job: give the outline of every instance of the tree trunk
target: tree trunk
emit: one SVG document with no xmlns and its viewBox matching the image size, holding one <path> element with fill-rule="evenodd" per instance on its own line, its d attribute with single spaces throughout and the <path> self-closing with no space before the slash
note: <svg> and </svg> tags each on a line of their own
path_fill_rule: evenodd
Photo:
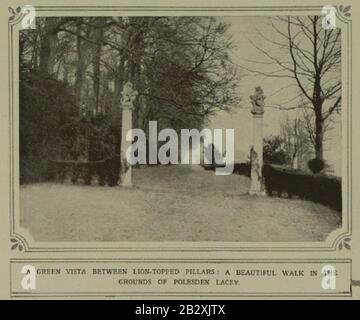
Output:
<svg viewBox="0 0 360 320">
<path fill-rule="evenodd" d="M 76 48 L 77 50 L 77 61 L 76 72 L 75 89 L 76 101 L 78 106 L 81 107 L 83 103 L 83 86 L 85 78 L 85 70 L 86 66 L 85 63 L 86 55 L 85 44 L 82 40 L 80 36 L 77 36 Z M 77 20 L 77 26 L 76 24 L 77 34 L 81 35 L 82 33 L 82 29 L 81 20 Z"/>
<path fill-rule="evenodd" d="M 112 113 L 113 113 L 120 109 L 120 101 L 122 89 L 125 82 L 125 59 L 121 56 L 119 56 L 119 61 L 117 66 L 117 70 L 114 81 L 114 89 L 112 105 Z"/>
<path fill-rule="evenodd" d="M 53 73 L 54 66 L 56 61 L 56 48 L 57 34 L 55 29 L 56 23 L 56 18 L 52 17 L 48 17 L 45 21 L 44 33 L 41 39 L 40 54 L 40 61 L 39 72 L 50 75 Z"/>
<path fill-rule="evenodd" d="M 321 92 L 321 78 L 320 71 L 315 67 L 316 71 L 314 87 L 314 100 L 315 122 L 315 157 L 320 160 L 323 160 L 323 141 L 324 125 L 324 121 L 322 113 L 322 108 L 324 100 L 323 100 Z M 316 58 L 316 52 L 315 55 Z"/>
<path fill-rule="evenodd" d="M 315 115 L 316 115 L 315 122 L 315 157 L 320 160 L 323 160 L 323 135 L 324 125 L 324 121 L 322 118 L 321 112 L 316 112 Z"/>
<path fill-rule="evenodd" d="M 100 101 L 100 64 L 102 48 L 102 42 L 103 32 L 102 28 L 98 28 L 100 29 L 95 30 L 95 34 L 94 39 L 97 43 L 94 45 L 93 60 L 93 79 L 94 99 L 94 109 L 96 114 L 99 113 Z"/>
</svg>

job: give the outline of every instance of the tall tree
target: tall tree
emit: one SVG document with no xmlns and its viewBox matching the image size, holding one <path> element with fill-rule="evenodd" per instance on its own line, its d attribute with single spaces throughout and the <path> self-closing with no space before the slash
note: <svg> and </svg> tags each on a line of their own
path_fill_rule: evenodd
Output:
<svg viewBox="0 0 360 320">
<path fill-rule="evenodd" d="M 53 69 L 55 65 L 56 59 L 56 54 L 57 32 L 57 18 L 47 17 L 49 18 L 45 18 L 45 23 L 41 37 L 40 56 L 40 62 L 39 69 L 41 73 L 50 75 L 53 73 Z"/>
<path fill-rule="evenodd" d="M 97 114 L 101 111 L 100 108 L 100 92 L 101 70 L 101 57 L 102 53 L 103 29 L 102 25 L 103 23 L 103 18 L 93 19 L 90 20 L 93 22 L 93 43 L 92 58 L 93 80 L 93 86 L 94 104 L 93 108 L 95 113 Z"/>
<path fill-rule="evenodd" d="M 287 116 L 280 126 L 280 136 L 283 142 L 284 149 L 290 161 L 290 165 L 295 169 L 298 169 L 300 167 L 306 168 L 306 164 L 313 156 L 313 145 L 309 135 L 306 121 L 303 114 L 300 114 L 293 118 Z"/>
<path fill-rule="evenodd" d="M 236 71 L 230 59 L 232 44 L 227 25 L 220 18 L 208 17 L 55 17 L 37 19 L 40 34 L 34 46 L 28 30 L 24 30 L 22 36 L 22 60 L 26 63 L 34 59 L 36 48 L 40 48 L 40 70 L 45 78 L 50 74 L 71 88 L 75 92 L 78 115 L 87 115 L 85 123 L 89 119 L 89 113 L 80 112 L 85 105 L 87 111 L 106 111 L 106 117 L 90 114 L 98 119 L 110 119 L 112 127 L 119 141 L 121 120 L 120 103 L 123 86 L 129 79 L 139 93 L 136 100 L 133 120 L 135 126 L 147 130 L 148 120 L 158 120 L 159 128 L 171 127 L 177 130 L 184 128 L 201 128 L 205 122 L 207 117 L 218 110 L 227 110 L 237 105 L 238 97 L 235 88 L 237 84 Z"/>
<path fill-rule="evenodd" d="M 88 43 L 81 38 L 81 35 L 86 34 L 86 36 L 89 36 L 89 28 L 84 32 L 85 27 L 81 18 L 76 21 L 76 33 L 78 34 L 76 37 L 76 47 L 77 59 L 76 68 L 75 93 L 78 106 L 83 106 L 83 87 L 85 78 L 86 64 L 86 59 L 88 47 Z"/>
<path fill-rule="evenodd" d="M 272 70 L 266 71 L 249 68 L 246 69 L 257 74 L 274 78 L 291 78 L 298 87 L 300 91 L 298 98 L 302 96 L 309 102 L 314 114 L 314 126 L 315 152 L 316 158 L 323 160 L 323 151 L 324 129 L 325 123 L 335 112 L 340 110 L 341 104 L 341 28 L 333 29 L 325 29 L 322 25 L 322 21 L 323 17 L 315 16 L 308 16 L 306 17 L 279 17 L 275 22 L 271 20 L 271 26 L 277 36 L 281 40 L 272 40 L 277 37 L 270 38 L 261 34 L 264 40 L 278 48 L 282 52 L 286 51 L 286 55 L 274 55 L 270 51 L 259 46 L 254 45 L 274 67 Z"/>
</svg>

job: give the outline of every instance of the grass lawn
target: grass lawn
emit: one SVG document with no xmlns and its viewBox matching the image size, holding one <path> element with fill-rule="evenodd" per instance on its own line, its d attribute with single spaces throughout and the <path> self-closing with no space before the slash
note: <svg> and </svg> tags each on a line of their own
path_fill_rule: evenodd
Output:
<svg viewBox="0 0 360 320">
<path fill-rule="evenodd" d="M 322 205 L 302 200 L 271 197 L 257 197 L 248 195 L 249 179 L 240 175 L 216 176 L 213 171 L 207 171 L 198 166 L 178 166 L 158 166 L 133 169 L 134 188 L 88 186 L 80 185 L 41 183 L 22 186 L 20 194 L 21 225 L 30 231 L 36 241 L 42 241 L 320 241 L 325 240 L 328 234 L 339 226 L 338 212 Z"/>
</svg>

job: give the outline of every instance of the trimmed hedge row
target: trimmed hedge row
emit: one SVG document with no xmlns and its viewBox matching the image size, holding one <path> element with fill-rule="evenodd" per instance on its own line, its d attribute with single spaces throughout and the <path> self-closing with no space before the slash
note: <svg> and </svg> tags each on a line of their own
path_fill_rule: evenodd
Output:
<svg viewBox="0 0 360 320">
<path fill-rule="evenodd" d="M 236 174 L 243 175 L 249 177 L 250 177 L 251 169 L 251 167 L 249 163 L 235 163 L 233 173 Z M 224 165 L 205 164 L 203 164 L 204 169 L 206 170 L 210 170 L 214 171 L 216 167 L 224 167 Z"/>
<path fill-rule="evenodd" d="M 49 164 L 48 179 L 63 182 L 69 177 L 74 185 L 82 180 L 85 184 L 90 185 L 94 177 L 97 176 L 99 185 L 103 186 L 107 184 L 110 186 L 114 186 L 118 184 L 119 176 L 121 167 L 120 162 L 120 156 L 114 156 L 116 157 L 98 161 L 50 161 Z"/>
<path fill-rule="evenodd" d="M 251 167 L 250 163 L 235 163 L 234 166 L 234 173 L 236 174 L 243 175 L 249 177 L 251 176 Z"/>
<path fill-rule="evenodd" d="M 279 197 L 284 193 L 286 193 L 290 199 L 293 195 L 308 200 L 323 204 L 341 212 L 342 206 L 341 179 L 336 177 L 323 175 L 314 175 L 302 172 L 298 170 L 285 169 L 274 165 L 265 164 L 263 167 L 263 175 L 265 187 L 268 195 L 272 195 L 276 191 Z"/>
<path fill-rule="evenodd" d="M 290 198 L 293 196 L 298 196 L 299 198 L 323 204 L 341 212 L 342 208 L 342 199 L 341 178 L 319 174 L 315 175 L 298 170 L 289 169 L 276 165 L 264 164 L 262 171 L 265 188 L 269 196 L 277 193 L 279 197 L 285 194 Z M 249 163 L 236 163 L 234 166 L 234 174 L 244 175 L 250 177 L 251 171 L 251 167 Z M 204 165 L 205 170 L 215 170 L 216 166 L 212 165 Z"/>
</svg>

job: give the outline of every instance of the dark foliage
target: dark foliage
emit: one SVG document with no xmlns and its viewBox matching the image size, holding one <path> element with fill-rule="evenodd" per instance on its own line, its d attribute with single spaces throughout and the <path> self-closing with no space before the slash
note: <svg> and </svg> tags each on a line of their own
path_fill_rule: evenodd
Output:
<svg viewBox="0 0 360 320">
<path fill-rule="evenodd" d="M 290 160 L 288 155 L 284 149 L 283 148 L 283 141 L 281 137 L 277 136 L 275 136 L 268 138 L 264 139 L 263 157 L 265 163 L 270 163 L 275 164 L 282 165 L 290 163 Z"/>
<path fill-rule="evenodd" d="M 271 196 L 275 191 L 280 196 L 285 193 L 286 193 L 290 199 L 293 196 L 297 196 L 304 199 L 320 203 L 328 206 L 340 212 L 341 212 L 342 208 L 341 179 L 336 177 L 321 175 L 313 175 L 305 173 L 299 170 L 286 169 L 266 164 L 263 167 L 263 174 L 265 186 L 267 193 Z"/>
<path fill-rule="evenodd" d="M 21 74 L 20 90 L 20 183 L 36 182 L 50 180 L 57 176 L 62 176 L 65 171 L 71 171 L 73 180 L 77 180 L 76 176 L 82 176 L 86 170 L 87 182 L 96 174 L 99 178 L 99 183 L 102 184 L 104 179 L 111 185 L 115 184 L 115 173 L 111 174 L 107 171 L 119 172 L 120 161 L 114 160 L 119 153 L 120 145 L 120 132 L 119 123 L 115 124 L 111 116 L 99 114 L 95 116 L 79 113 L 72 90 L 64 83 L 49 77 L 47 78 L 33 71 Z M 59 172 L 55 175 L 53 161 L 63 162 L 58 165 Z M 105 170 L 100 164 L 96 164 L 97 160 L 102 162 Z"/>
<path fill-rule="evenodd" d="M 64 182 L 68 178 L 70 178 L 73 184 L 80 183 L 82 182 L 87 185 L 90 185 L 95 175 L 98 179 L 98 184 L 102 186 L 106 185 L 113 186 L 118 184 L 121 165 L 119 156 L 115 156 L 104 160 L 94 161 L 50 161 L 50 175 L 52 181 Z"/>
<path fill-rule="evenodd" d="M 308 161 L 308 166 L 312 173 L 316 174 L 320 172 L 324 169 L 325 165 L 324 161 L 320 159 L 316 158 L 315 158 Z"/>
<path fill-rule="evenodd" d="M 280 197 L 285 194 L 290 198 L 293 196 L 297 196 L 302 199 L 312 201 L 323 204 L 341 212 L 342 208 L 341 178 L 323 175 L 314 175 L 298 170 L 284 168 L 280 166 L 274 165 L 264 164 L 262 171 L 266 190 L 268 195 L 272 196 L 275 192 Z M 234 166 L 234 174 L 244 175 L 245 176 L 250 177 L 251 173 L 251 165 L 248 163 L 236 163 Z M 205 170 L 215 170 L 216 166 L 214 165 L 204 165 Z"/>
<path fill-rule="evenodd" d="M 251 169 L 250 163 L 248 162 L 244 163 L 235 163 L 233 173 L 236 174 L 245 176 L 250 177 Z M 217 167 L 224 167 L 224 165 L 209 164 L 207 165 L 204 164 L 203 166 L 205 170 L 210 170 L 214 171 Z"/>
<path fill-rule="evenodd" d="M 45 181 L 48 177 L 48 159 L 60 157 L 61 153 L 61 128 L 67 124 L 71 123 L 76 116 L 75 100 L 70 89 L 65 84 L 51 78 L 45 78 L 34 71 L 21 74 L 20 89 L 20 182 Z"/>
<path fill-rule="evenodd" d="M 234 166 L 234 173 L 236 174 L 243 175 L 249 177 L 250 177 L 251 173 L 251 166 L 249 162 L 245 163 L 235 163 Z"/>
</svg>

